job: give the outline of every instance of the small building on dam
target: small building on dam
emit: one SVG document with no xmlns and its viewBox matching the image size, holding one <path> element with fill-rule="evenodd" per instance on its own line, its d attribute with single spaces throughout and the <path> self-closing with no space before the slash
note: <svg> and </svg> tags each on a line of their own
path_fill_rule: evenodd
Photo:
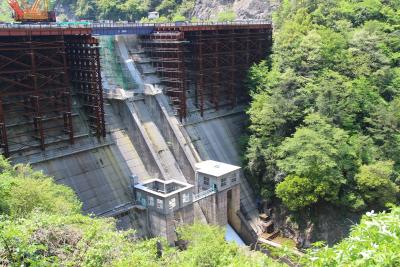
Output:
<svg viewBox="0 0 400 267">
<path fill-rule="evenodd" d="M 194 220 L 194 203 L 199 202 L 208 222 L 214 224 L 224 227 L 229 224 L 240 231 L 240 220 L 236 214 L 240 208 L 240 189 L 239 184 L 240 174 L 240 167 L 211 160 L 207 160 L 196 165 L 196 186 L 178 181 L 173 179 L 167 180 L 153 179 L 140 183 L 134 182 L 133 189 L 134 191 L 135 203 L 147 210 L 148 222 L 152 236 L 162 236 L 172 243 L 176 240 L 175 230 L 177 226 L 184 224 L 191 224 Z"/>
<path fill-rule="evenodd" d="M 139 237 L 163 236 L 172 244 L 176 239 L 176 227 L 198 221 L 223 226 L 228 224 L 248 243 L 255 242 L 260 231 L 258 214 L 254 194 L 241 169 L 238 145 L 245 119 L 244 110 L 250 98 L 245 86 L 245 81 L 248 69 L 268 56 L 272 43 L 272 25 L 265 20 L 233 23 L 190 23 L 140 24 L 134 23 L 50 24 L 0 24 L 0 152 L 13 163 L 26 163 L 54 178 L 56 182 L 70 186 L 82 201 L 84 213 L 116 218 L 118 227 L 122 229 L 134 228 Z"/>
</svg>

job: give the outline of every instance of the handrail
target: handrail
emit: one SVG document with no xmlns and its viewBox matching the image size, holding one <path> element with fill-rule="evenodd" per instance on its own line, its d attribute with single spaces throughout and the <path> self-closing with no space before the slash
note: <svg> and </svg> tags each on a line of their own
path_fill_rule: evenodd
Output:
<svg viewBox="0 0 400 267">
<path fill-rule="evenodd" d="M 13 29 L 17 28 L 26 29 L 34 29 L 57 28 L 112 28 L 135 27 L 176 27 L 205 26 L 212 26 L 235 25 L 252 25 L 267 24 L 271 24 L 271 21 L 267 20 L 247 20 L 245 21 L 219 22 L 179 22 L 157 23 L 142 23 L 132 22 L 122 23 L 114 22 L 110 23 L 94 22 L 82 22 L 60 23 L 48 23 L 44 24 L 40 23 L 34 24 L 7 23 L 0 23 L 0 28 Z"/>
<path fill-rule="evenodd" d="M 209 189 L 202 191 L 197 194 L 193 194 L 193 202 L 195 202 L 207 197 L 216 193 L 216 190 L 213 188 L 209 188 Z"/>
</svg>

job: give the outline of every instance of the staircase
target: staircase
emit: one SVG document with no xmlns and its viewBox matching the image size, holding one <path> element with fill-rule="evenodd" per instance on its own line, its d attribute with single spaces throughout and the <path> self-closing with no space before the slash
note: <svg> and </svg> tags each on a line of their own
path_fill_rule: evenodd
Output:
<svg viewBox="0 0 400 267">
<path fill-rule="evenodd" d="M 193 197 L 193 202 L 196 202 L 207 197 L 212 195 L 216 193 L 217 192 L 213 189 L 215 188 L 210 188 L 204 191 L 199 192 L 198 194 L 194 194 Z"/>
</svg>

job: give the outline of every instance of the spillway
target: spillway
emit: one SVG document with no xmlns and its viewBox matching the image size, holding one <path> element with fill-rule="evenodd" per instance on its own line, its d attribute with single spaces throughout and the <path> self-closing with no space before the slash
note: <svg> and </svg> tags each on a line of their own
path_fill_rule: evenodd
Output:
<svg viewBox="0 0 400 267">
<path fill-rule="evenodd" d="M 99 25 L 94 28 L 73 28 L 41 27 L 0 28 L 0 52 L 1 60 L 0 69 L 0 146 L 3 152 L 13 163 L 30 163 L 33 167 L 50 175 L 58 182 L 71 186 L 83 202 L 83 211 L 101 216 L 115 216 L 120 228 L 135 227 L 142 236 L 149 235 L 146 214 L 139 210 L 134 210 L 131 177 L 136 176 L 142 181 L 157 178 L 167 180 L 171 178 L 193 184 L 195 180 L 195 163 L 209 159 L 240 165 L 238 143 L 245 121 L 244 108 L 249 98 L 244 89 L 243 76 L 251 64 L 257 62 L 267 55 L 271 44 L 271 25 L 264 23 L 254 24 L 209 24 L 177 25 L 173 24 L 140 26 L 121 25 L 109 27 Z M 254 239 L 258 230 L 257 225 L 258 216 L 252 191 L 242 172 L 240 188 L 240 229 L 236 229 L 248 243 Z M 195 202 L 194 216 L 199 220 L 206 222 L 205 209 Z M 111 36 L 93 38 L 92 33 Z M 130 33 L 125 36 L 112 36 L 116 33 Z M 18 46 L 25 47 L 18 51 Z"/>
</svg>

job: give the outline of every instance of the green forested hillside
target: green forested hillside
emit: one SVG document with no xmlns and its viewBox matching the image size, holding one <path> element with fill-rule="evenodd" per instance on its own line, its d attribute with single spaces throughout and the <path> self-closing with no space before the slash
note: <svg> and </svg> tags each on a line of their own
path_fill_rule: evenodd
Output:
<svg viewBox="0 0 400 267">
<path fill-rule="evenodd" d="M 293 1 L 285 0 L 274 18 L 275 27 L 273 55 L 271 59 L 252 68 L 249 83 L 252 93 L 253 101 L 248 112 L 251 123 L 247 149 L 245 157 L 248 172 L 263 197 L 271 199 L 278 198 L 291 210 L 302 210 L 320 203 L 328 203 L 348 210 L 359 211 L 373 208 L 382 209 L 388 203 L 399 203 L 400 139 L 400 0 L 343 0 L 333 1 L 317 0 Z"/>
<path fill-rule="evenodd" d="M 132 21 L 139 20 L 146 17 L 149 11 L 159 11 L 162 17 L 161 20 L 174 20 L 185 19 L 185 17 L 189 17 L 190 13 L 194 6 L 195 0 L 142 0 L 50 0 L 50 6 L 52 7 L 57 6 L 56 12 L 58 16 L 62 14 L 62 17 L 68 16 L 72 18 L 96 20 L 106 19 L 115 20 L 127 20 Z M 0 8 L 0 21 L 7 21 L 10 19 L 11 11 L 6 1 L 2 1 Z M 62 10 L 65 10 L 67 14 L 64 14 Z M 31 0 L 27 2 L 34 2 Z"/>
<path fill-rule="evenodd" d="M 103 19 L 124 20 L 135 21 L 147 16 L 147 11 L 159 11 L 162 16 L 172 18 L 178 15 L 187 16 L 188 14 L 194 6 L 194 0 L 180 0 L 176 1 L 166 0 L 143 0 L 145 1 L 136 0 L 66 0 L 70 5 L 76 16 L 80 18 L 95 19 Z"/>
</svg>

